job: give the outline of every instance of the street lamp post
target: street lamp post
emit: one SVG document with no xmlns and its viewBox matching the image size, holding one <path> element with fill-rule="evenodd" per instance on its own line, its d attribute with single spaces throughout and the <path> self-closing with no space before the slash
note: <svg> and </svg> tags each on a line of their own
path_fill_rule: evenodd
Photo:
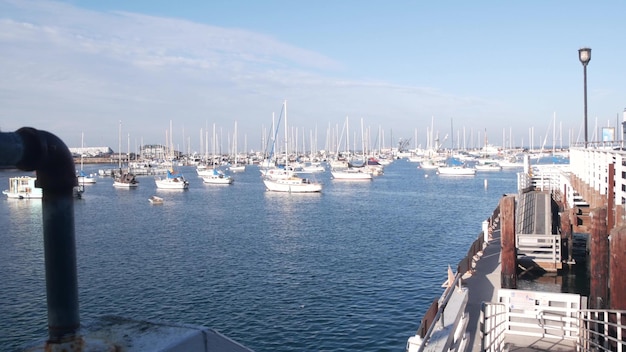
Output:
<svg viewBox="0 0 626 352">
<path fill-rule="evenodd" d="M 586 70 L 588 62 L 590 61 L 591 55 L 591 49 L 586 47 L 578 50 L 579 54 L 579 59 L 583 66 L 584 74 L 584 125 L 585 147 L 586 149 L 588 144 L 587 113 L 587 70 Z"/>
</svg>

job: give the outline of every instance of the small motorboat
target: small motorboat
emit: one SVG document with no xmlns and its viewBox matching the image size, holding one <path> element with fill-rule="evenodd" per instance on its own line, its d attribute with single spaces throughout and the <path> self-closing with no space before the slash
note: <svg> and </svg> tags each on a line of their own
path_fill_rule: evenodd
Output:
<svg viewBox="0 0 626 352">
<path fill-rule="evenodd" d="M 154 195 L 149 198 L 149 202 L 154 205 L 158 205 L 163 204 L 164 201 L 163 198 L 159 197 L 155 195 Z"/>
</svg>

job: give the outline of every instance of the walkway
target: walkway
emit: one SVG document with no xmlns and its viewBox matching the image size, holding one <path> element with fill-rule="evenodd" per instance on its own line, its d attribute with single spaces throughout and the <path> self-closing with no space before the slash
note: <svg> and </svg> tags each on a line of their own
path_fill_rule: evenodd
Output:
<svg viewBox="0 0 626 352">
<path fill-rule="evenodd" d="M 501 234 L 498 225 L 497 228 L 493 231 L 492 236 L 484 250 L 482 255 L 476 262 L 475 269 L 472 274 L 467 274 L 463 279 L 464 286 L 468 288 L 468 302 L 466 308 L 468 319 L 467 331 L 468 337 L 468 351 L 481 351 L 481 314 L 482 302 L 497 302 L 498 291 L 501 287 L 501 243 L 500 238 Z M 538 234 L 550 228 L 551 218 L 545 214 L 550 212 L 549 194 L 537 192 L 531 192 L 520 198 L 518 205 L 520 211 L 516 215 L 525 214 L 525 220 L 522 227 L 532 233 Z M 505 337 L 505 341 L 509 346 L 509 351 L 575 351 L 574 341 L 569 340 L 563 340 L 547 339 L 514 335 Z"/>
</svg>

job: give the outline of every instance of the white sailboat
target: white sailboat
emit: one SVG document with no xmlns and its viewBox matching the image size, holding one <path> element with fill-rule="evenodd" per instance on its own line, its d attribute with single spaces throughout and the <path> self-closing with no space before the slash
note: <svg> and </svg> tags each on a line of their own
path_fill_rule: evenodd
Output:
<svg viewBox="0 0 626 352">
<path fill-rule="evenodd" d="M 205 174 L 202 176 L 203 180 L 204 183 L 211 184 L 232 184 L 234 181 L 233 177 L 229 175 L 227 175 L 222 171 L 218 169 L 215 168 L 210 170 L 210 174 Z"/>
<path fill-rule="evenodd" d="M 167 170 L 167 175 L 156 179 L 155 180 L 156 187 L 160 189 L 188 189 L 190 183 L 185 179 L 183 175 L 173 170 Z"/>
<path fill-rule="evenodd" d="M 79 169 L 78 174 L 77 178 L 79 186 L 81 186 L 87 184 L 94 184 L 96 183 L 96 179 L 94 175 L 92 174 L 87 175 L 84 171 L 83 169 L 84 147 L 84 133 L 81 133 L 81 146 L 80 167 L 80 171 Z"/>
<path fill-rule="evenodd" d="M 297 176 L 293 170 L 289 168 L 289 162 L 287 136 L 288 136 L 287 121 L 287 106 L 285 101 L 283 105 L 285 120 L 285 150 L 286 164 L 284 169 L 273 169 L 272 171 L 277 170 L 275 174 L 279 177 L 272 177 L 270 173 L 265 173 L 263 181 L 268 191 L 278 192 L 301 193 L 310 193 L 321 192 L 322 188 L 322 184 L 317 182 L 312 182 L 311 180 Z"/>
<path fill-rule="evenodd" d="M 340 180 L 372 180 L 373 178 L 372 174 L 364 167 L 364 165 L 360 167 L 356 167 L 347 160 L 336 163 L 331 164 L 331 174 L 333 179 Z M 348 159 L 350 155 L 349 148 L 349 123 L 347 115 L 346 118 L 346 150 L 348 155 L 347 157 Z M 339 155 L 339 152 L 336 153 Z"/>
<path fill-rule="evenodd" d="M 475 175 L 477 169 L 468 167 L 460 166 L 444 166 L 438 168 L 436 172 L 440 175 L 447 176 L 471 176 Z"/>
<path fill-rule="evenodd" d="M 237 143 L 238 145 L 237 121 L 235 121 L 234 133 L 233 146 L 234 162 L 233 164 L 229 166 L 229 170 L 233 172 L 244 172 L 245 170 L 245 164 L 239 162 L 238 147 Z"/>
<path fill-rule="evenodd" d="M 177 171 L 173 169 L 174 161 L 173 145 L 172 136 L 172 123 L 170 120 L 170 129 L 169 142 L 171 165 L 171 169 L 167 170 L 167 174 L 164 176 L 155 178 L 155 183 L 157 188 L 162 189 L 188 189 L 189 183 L 182 174 Z"/>
</svg>

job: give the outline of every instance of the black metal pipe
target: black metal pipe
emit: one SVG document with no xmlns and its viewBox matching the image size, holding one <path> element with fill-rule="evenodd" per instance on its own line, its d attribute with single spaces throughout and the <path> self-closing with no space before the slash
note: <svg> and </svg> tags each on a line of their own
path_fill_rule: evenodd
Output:
<svg viewBox="0 0 626 352">
<path fill-rule="evenodd" d="M 587 137 L 587 64 L 583 64 L 583 87 L 584 92 L 583 93 L 583 97 L 585 108 L 585 148 L 587 148 L 588 142 L 589 144 Z"/>
<path fill-rule="evenodd" d="M 75 337 L 80 326 L 76 261 L 73 190 L 77 183 L 73 158 L 67 146 L 56 136 L 48 132 L 26 127 L 13 132 L 0 133 L 0 166 L 13 166 L 25 171 L 36 171 L 37 186 L 43 190 L 42 209 L 47 300 L 48 306 L 48 327 L 50 343 L 59 343 L 71 340 Z"/>
</svg>

